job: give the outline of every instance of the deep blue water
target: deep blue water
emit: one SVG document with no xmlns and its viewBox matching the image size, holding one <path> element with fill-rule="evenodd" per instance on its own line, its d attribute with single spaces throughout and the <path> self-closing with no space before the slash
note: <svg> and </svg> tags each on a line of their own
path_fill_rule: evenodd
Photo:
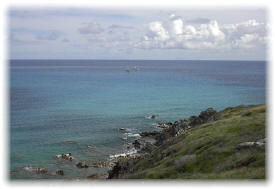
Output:
<svg viewBox="0 0 275 189">
<path fill-rule="evenodd" d="M 46 167 L 52 170 L 63 169 L 67 173 L 65 178 L 83 177 L 100 170 L 93 168 L 84 171 L 76 168 L 68 163 L 57 162 L 53 155 L 70 152 L 79 160 L 94 161 L 108 158 L 110 154 L 114 154 L 122 151 L 122 147 L 125 142 L 123 139 L 124 135 L 118 131 L 118 128 L 130 128 L 133 134 L 143 131 L 155 129 L 153 123 L 163 121 L 173 121 L 190 116 L 211 107 L 220 110 L 229 106 L 234 106 L 242 104 L 255 104 L 266 103 L 266 61 L 175 61 L 159 60 L 151 61 L 141 60 L 137 61 L 127 60 L 10 60 L 10 162 L 11 178 L 44 178 L 40 175 L 28 174 L 19 170 L 24 166 Z M 125 66 L 138 66 L 141 70 L 125 72 Z M 154 120 L 145 119 L 149 114 L 159 114 L 158 119 Z M 87 146 L 92 144 L 93 148 Z"/>
</svg>

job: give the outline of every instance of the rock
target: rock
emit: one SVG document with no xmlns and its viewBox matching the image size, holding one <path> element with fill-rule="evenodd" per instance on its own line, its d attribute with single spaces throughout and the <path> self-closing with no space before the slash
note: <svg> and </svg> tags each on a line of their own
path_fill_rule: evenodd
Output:
<svg viewBox="0 0 275 189">
<path fill-rule="evenodd" d="M 156 115 L 151 115 L 150 119 L 155 119 L 156 117 Z"/>
<path fill-rule="evenodd" d="M 100 162 L 94 162 L 92 165 L 92 167 L 96 168 L 107 167 L 108 167 L 108 163 L 107 163 L 103 161 L 98 161 Z"/>
<path fill-rule="evenodd" d="M 217 112 L 212 108 L 208 108 L 207 110 L 203 111 L 200 113 L 199 117 L 202 121 L 204 123 L 209 122 L 207 121 L 211 118 L 210 117 L 214 116 Z"/>
<path fill-rule="evenodd" d="M 200 118 L 196 116 L 191 116 L 188 121 L 188 125 L 192 126 L 190 127 L 202 124 L 202 120 Z"/>
<path fill-rule="evenodd" d="M 242 148 L 243 147 L 250 147 L 255 145 L 255 142 L 245 142 L 241 143 L 237 146 L 240 147 Z"/>
<path fill-rule="evenodd" d="M 58 159 L 62 158 L 63 159 L 71 161 L 75 159 L 74 158 L 71 153 L 67 153 L 67 154 L 56 155 L 55 157 Z"/>
<path fill-rule="evenodd" d="M 184 129 L 181 129 L 176 133 L 176 137 L 177 136 L 181 134 L 185 131 Z"/>
<path fill-rule="evenodd" d="M 59 170 L 55 172 L 57 173 L 55 174 L 59 175 L 64 176 L 64 171 L 63 170 Z"/>
<path fill-rule="evenodd" d="M 61 155 L 62 159 L 65 159 L 67 157 L 65 156 L 67 155 L 63 154 Z"/>
<path fill-rule="evenodd" d="M 264 147 L 265 146 L 265 142 L 260 142 L 260 140 L 256 142 L 245 142 L 241 143 L 236 147 L 241 148 L 245 148 L 259 146 L 260 147 Z"/>
<path fill-rule="evenodd" d="M 177 133 L 179 129 L 180 128 L 175 125 L 173 125 L 163 130 L 163 132 L 165 132 L 169 134 L 171 136 L 175 136 Z"/>
<path fill-rule="evenodd" d="M 146 118 L 151 119 L 156 119 L 157 115 L 153 115 L 155 114 L 149 116 Z"/>
<path fill-rule="evenodd" d="M 146 144 L 144 146 L 139 152 L 145 153 L 149 153 L 153 152 L 153 149 L 154 151 L 157 147 L 154 145 L 148 142 L 146 142 Z"/>
<path fill-rule="evenodd" d="M 188 120 L 184 119 L 185 120 L 180 120 L 178 126 L 181 130 L 182 129 L 186 130 L 188 127 Z"/>
<path fill-rule="evenodd" d="M 54 156 L 57 157 L 55 158 L 59 159 L 63 156 L 59 154 Z"/>
<path fill-rule="evenodd" d="M 44 174 L 48 172 L 48 169 L 46 168 L 37 168 L 36 172 L 39 174 Z"/>
<path fill-rule="evenodd" d="M 118 177 L 119 174 L 122 168 L 119 162 L 116 162 L 115 166 L 110 170 L 108 172 L 108 179 L 110 179 Z"/>
<path fill-rule="evenodd" d="M 159 146 L 166 140 L 171 137 L 169 133 L 164 131 L 162 133 L 156 136 L 156 140 L 155 145 Z"/>
<path fill-rule="evenodd" d="M 140 136 L 143 137 L 154 137 L 160 134 L 158 131 L 154 131 L 150 132 L 144 132 L 140 133 Z"/>
<path fill-rule="evenodd" d="M 88 168 L 89 167 L 86 163 L 82 162 L 79 162 L 79 163 L 75 165 L 79 168 Z"/>
<path fill-rule="evenodd" d="M 168 124 L 164 123 L 157 123 L 157 127 L 164 129 L 164 128 L 168 128 L 170 126 Z"/>
<path fill-rule="evenodd" d="M 141 143 L 137 140 L 136 139 L 133 143 L 133 144 L 136 149 L 140 149 Z"/>
<path fill-rule="evenodd" d="M 75 159 L 71 156 L 70 156 L 65 160 L 73 161 Z"/>
<path fill-rule="evenodd" d="M 192 127 L 198 125 L 203 124 L 210 121 L 214 121 L 216 120 L 215 116 L 217 113 L 213 108 L 209 108 L 206 110 L 201 112 L 199 116 L 191 116 L 188 121 L 187 125 Z M 186 124 L 182 125 L 186 128 Z"/>
</svg>

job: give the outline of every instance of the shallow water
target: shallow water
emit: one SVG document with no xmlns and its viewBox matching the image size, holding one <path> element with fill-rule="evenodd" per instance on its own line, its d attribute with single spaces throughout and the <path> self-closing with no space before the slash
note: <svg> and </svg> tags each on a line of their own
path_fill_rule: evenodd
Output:
<svg viewBox="0 0 275 189">
<path fill-rule="evenodd" d="M 125 142 L 126 134 L 119 132 L 119 128 L 128 128 L 132 130 L 127 139 L 134 139 L 139 132 L 155 129 L 154 123 L 164 121 L 174 121 L 181 118 L 185 118 L 211 107 L 221 111 L 225 107 L 243 104 L 255 104 L 266 103 L 266 62 L 262 61 L 159 61 L 79 60 L 10 60 L 10 162 L 11 178 L 83 178 L 89 175 L 103 170 L 92 168 L 84 170 L 76 168 L 75 163 L 83 160 L 91 162 L 107 159 L 111 155 L 122 153 Z M 36 175 L 36 173 L 24 174 L 26 167 L 22 173 L 22 168 L 27 166 L 38 167 L 45 167 L 52 171 L 63 169 L 65 173 L 64 177 Z M 70 152 L 78 159 L 74 163 L 66 162 L 59 162 L 54 158 L 55 154 L 68 153 Z M 125 66 L 138 66 L 141 70 L 125 72 Z M 158 114 L 156 121 L 145 118 L 152 114 Z"/>
</svg>

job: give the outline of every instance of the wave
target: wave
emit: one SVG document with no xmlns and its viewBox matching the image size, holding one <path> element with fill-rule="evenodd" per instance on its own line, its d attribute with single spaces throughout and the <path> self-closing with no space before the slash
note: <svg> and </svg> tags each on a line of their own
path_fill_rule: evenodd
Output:
<svg viewBox="0 0 275 189">
<path fill-rule="evenodd" d="M 137 154 L 137 150 L 133 148 L 123 153 L 111 155 L 108 157 L 112 160 L 118 158 L 118 157 L 122 157 L 131 156 L 135 154 Z"/>
</svg>

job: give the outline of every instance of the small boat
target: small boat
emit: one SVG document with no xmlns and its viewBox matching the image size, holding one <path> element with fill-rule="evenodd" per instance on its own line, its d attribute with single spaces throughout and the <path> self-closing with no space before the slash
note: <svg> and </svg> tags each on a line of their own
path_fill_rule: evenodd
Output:
<svg viewBox="0 0 275 189">
<path fill-rule="evenodd" d="M 135 71 L 139 71 L 139 67 L 135 66 L 134 69 Z"/>
<path fill-rule="evenodd" d="M 128 66 L 126 66 L 125 70 L 126 72 L 130 72 L 130 67 Z"/>
</svg>

